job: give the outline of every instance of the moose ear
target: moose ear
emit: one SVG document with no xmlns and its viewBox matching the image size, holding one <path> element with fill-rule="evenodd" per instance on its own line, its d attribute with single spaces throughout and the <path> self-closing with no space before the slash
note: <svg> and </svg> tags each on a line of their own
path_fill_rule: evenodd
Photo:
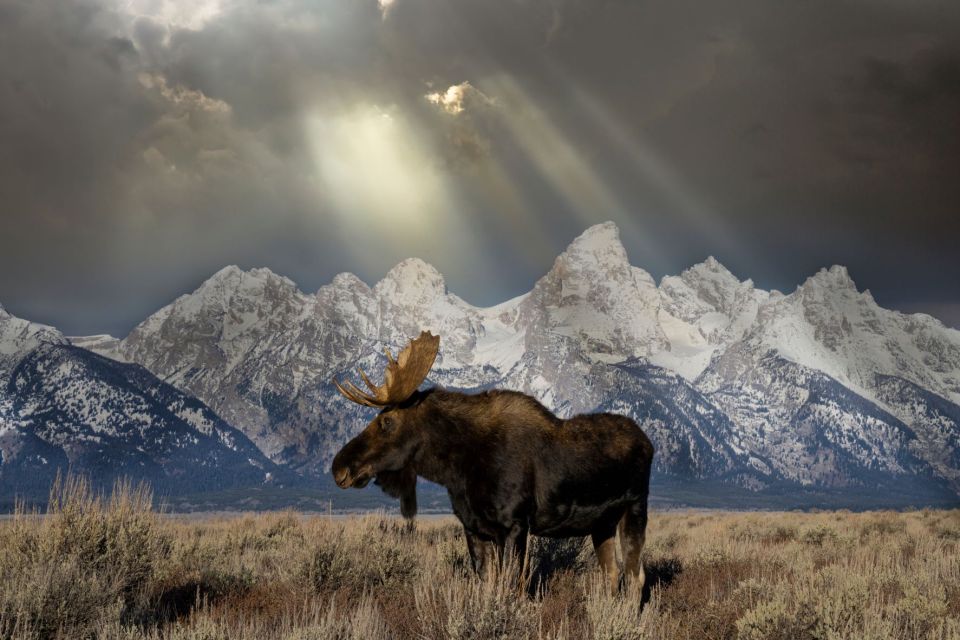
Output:
<svg viewBox="0 0 960 640">
<path fill-rule="evenodd" d="M 382 471 L 376 475 L 375 483 L 389 496 L 400 499 L 401 514 L 408 519 L 412 519 L 417 513 L 417 505 L 416 484 L 417 476 L 416 471 L 409 465 L 401 470 L 393 471 Z"/>
</svg>

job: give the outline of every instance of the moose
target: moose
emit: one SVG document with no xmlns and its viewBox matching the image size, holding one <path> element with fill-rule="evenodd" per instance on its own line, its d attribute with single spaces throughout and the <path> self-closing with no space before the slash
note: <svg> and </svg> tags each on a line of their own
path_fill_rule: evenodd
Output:
<svg viewBox="0 0 960 640">
<path fill-rule="evenodd" d="M 424 331 L 394 359 L 388 348 L 384 384 L 376 386 L 360 368 L 359 373 L 369 392 L 350 382 L 333 381 L 339 392 L 352 402 L 380 410 L 367 427 L 340 450 L 332 462 L 332 475 L 339 488 L 363 488 L 373 479 L 387 494 L 400 499 L 402 516 L 412 519 L 417 510 L 416 483 L 418 475 L 447 488 L 453 512 L 463 526 L 473 569 L 479 574 L 511 555 L 524 567 L 528 534 L 550 537 L 591 536 L 594 549 L 611 590 L 617 591 L 625 580 L 637 581 L 642 588 L 645 576 L 640 557 L 646 534 L 649 480 L 654 449 L 646 434 L 630 418 L 608 413 L 584 414 L 561 420 L 530 395 L 508 390 L 491 390 L 470 394 L 436 388 L 419 390 L 438 354 L 440 337 Z M 618 530 L 623 568 L 615 552 Z"/>
</svg>

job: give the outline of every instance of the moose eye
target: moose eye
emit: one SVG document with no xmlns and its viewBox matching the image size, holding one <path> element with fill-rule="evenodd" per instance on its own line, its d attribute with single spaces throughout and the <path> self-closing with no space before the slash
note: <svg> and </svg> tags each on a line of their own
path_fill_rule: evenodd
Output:
<svg viewBox="0 0 960 640">
<path fill-rule="evenodd" d="M 395 421 L 393 417 L 389 416 L 382 416 L 380 422 L 380 426 L 382 430 L 386 432 L 390 432 L 395 426 Z"/>
</svg>

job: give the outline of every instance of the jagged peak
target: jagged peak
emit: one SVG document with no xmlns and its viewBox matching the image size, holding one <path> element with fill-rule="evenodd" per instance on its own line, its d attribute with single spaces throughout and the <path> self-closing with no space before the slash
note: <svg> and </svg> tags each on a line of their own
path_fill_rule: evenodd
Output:
<svg viewBox="0 0 960 640">
<path fill-rule="evenodd" d="M 66 339 L 60 331 L 52 326 L 27 320 L 19 317 L 0 308 L 0 355 L 18 350 L 26 345 L 42 343 L 60 344 L 65 343 Z"/>
<path fill-rule="evenodd" d="M 289 279 L 276 273 L 267 267 L 256 267 L 243 274 L 246 275 L 267 279 L 275 278 L 280 279 L 287 280 Z"/>
<path fill-rule="evenodd" d="M 806 279 L 802 285 L 797 289 L 808 290 L 815 288 L 826 288 L 834 290 L 846 290 L 856 293 L 858 291 L 855 283 L 849 274 L 847 267 L 835 264 L 828 268 L 822 268 L 816 273 Z"/>
<path fill-rule="evenodd" d="M 571 246 L 620 244 L 619 227 L 612 220 L 590 226 L 572 241 Z"/>
<path fill-rule="evenodd" d="M 380 294 L 389 291 L 404 295 L 416 293 L 429 293 L 435 295 L 442 295 L 447 292 L 444 277 L 435 267 L 419 258 L 414 257 L 405 259 L 395 265 L 375 287 Z"/>
<path fill-rule="evenodd" d="M 724 265 L 712 255 L 709 255 L 703 262 L 698 265 L 696 265 L 692 268 L 702 267 L 712 272 L 721 274 L 735 278 L 734 274 Z"/>
<path fill-rule="evenodd" d="M 405 277 L 414 276 L 422 274 L 430 277 L 443 279 L 442 275 L 434 266 L 418 257 L 412 257 L 402 260 L 389 270 L 385 277 L 393 279 L 401 279 Z"/>
<path fill-rule="evenodd" d="M 227 265 L 217 271 L 210 276 L 201 284 L 201 288 L 209 283 L 221 283 L 241 277 L 246 272 L 237 265 Z"/>
<path fill-rule="evenodd" d="M 296 283 L 284 276 L 278 274 L 266 267 L 259 267 L 248 270 L 244 270 L 236 265 L 229 265 L 219 270 L 202 283 L 195 293 L 203 292 L 215 288 L 221 288 L 235 289 L 250 281 L 262 283 L 271 282 L 278 282 L 289 288 L 298 289 Z"/>
<path fill-rule="evenodd" d="M 593 225 L 585 230 L 570 243 L 566 249 L 565 254 L 585 252 L 596 253 L 613 251 L 622 255 L 626 260 L 626 253 L 621 241 L 618 225 L 611 221 Z"/>
<path fill-rule="evenodd" d="M 588 264 L 593 263 L 608 268 L 612 267 L 623 268 L 625 272 L 629 272 L 629 263 L 626 251 L 620 239 L 619 229 L 615 223 L 610 221 L 591 226 L 573 240 L 556 260 L 555 265 L 583 263 Z"/>
<path fill-rule="evenodd" d="M 369 285 L 354 273 L 350 272 L 342 272 L 335 275 L 330 283 L 337 288 L 344 288 L 351 289 L 357 287 L 369 288 Z"/>
<path fill-rule="evenodd" d="M 682 272 L 681 277 L 685 280 L 710 278 L 714 280 L 719 279 L 732 285 L 740 285 L 741 281 L 727 268 L 719 261 L 714 256 L 710 255 L 705 260 L 690 267 Z M 744 281 L 744 283 L 749 282 L 752 286 L 752 281 Z"/>
</svg>

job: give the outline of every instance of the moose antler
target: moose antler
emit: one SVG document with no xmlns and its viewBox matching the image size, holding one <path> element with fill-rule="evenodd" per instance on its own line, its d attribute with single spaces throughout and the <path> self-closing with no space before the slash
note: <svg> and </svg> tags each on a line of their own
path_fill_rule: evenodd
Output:
<svg viewBox="0 0 960 640">
<path fill-rule="evenodd" d="M 389 350 L 385 350 L 388 363 L 386 367 L 384 385 L 376 386 L 362 370 L 358 368 L 361 377 L 371 393 L 364 392 L 352 382 L 346 381 L 343 385 L 335 379 L 333 381 L 340 393 L 353 402 L 367 406 L 379 408 L 402 403 L 411 397 L 426 377 L 437 355 L 439 347 L 439 336 L 434 336 L 428 331 L 423 331 L 418 338 L 412 340 L 395 360 Z"/>
</svg>

